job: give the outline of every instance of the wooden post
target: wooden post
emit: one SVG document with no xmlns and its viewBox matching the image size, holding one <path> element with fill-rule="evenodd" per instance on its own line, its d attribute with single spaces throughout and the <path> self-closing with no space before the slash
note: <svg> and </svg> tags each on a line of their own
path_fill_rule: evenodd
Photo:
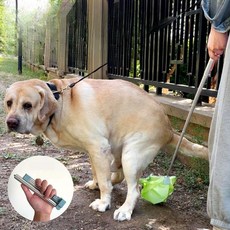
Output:
<svg viewBox="0 0 230 230">
<path fill-rule="evenodd" d="M 88 0 L 88 69 L 88 73 L 92 72 L 94 70 L 100 66 L 107 62 L 107 27 L 108 19 L 107 21 L 108 11 L 108 5 L 107 0 Z M 92 78 L 98 79 L 102 79 L 106 78 L 106 72 L 107 66 L 104 67 L 104 68 L 98 71 L 94 74 Z"/>
<path fill-rule="evenodd" d="M 51 24 L 48 20 L 47 22 L 46 31 L 45 40 L 45 44 L 44 59 L 44 63 L 45 69 L 49 68 L 50 67 L 51 59 Z"/>
<path fill-rule="evenodd" d="M 67 20 L 67 16 L 72 7 L 74 3 L 74 1 L 70 0 L 63 0 L 62 3 L 62 5 L 59 12 L 58 23 L 58 59 L 57 57 L 59 75 L 61 76 L 65 74 L 64 73 L 68 71 L 67 67 L 68 55 L 68 34 L 67 27 L 68 29 Z"/>
</svg>

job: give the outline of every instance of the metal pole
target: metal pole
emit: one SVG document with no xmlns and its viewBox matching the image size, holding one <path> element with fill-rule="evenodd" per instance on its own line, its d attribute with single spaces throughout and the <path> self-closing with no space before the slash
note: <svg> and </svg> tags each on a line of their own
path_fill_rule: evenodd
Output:
<svg viewBox="0 0 230 230">
<path fill-rule="evenodd" d="M 21 28 L 19 25 L 18 40 L 18 73 L 19 75 L 22 74 L 22 39 L 21 32 Z"/>
<path fill-rule="evenodd" d="M 169 176 L 171 170 L 175 159 L 181 143 L 184 136 L 192 115 L 199 98 L 203 89 L 203 87 L 213 67 L 213 63 L 214 63 L 213 59 L 209 59 L 209 61 L 206 67 L 200 83 L 194 98 L 189 112 L 183 128 L 181 133 L 180 138 L 177 144 L 176 148 L 174 152 L 170 166 L 167 173 L 167 176 Z"/>
<path fill-rule="evenodd" d="M 15 15 L 16 13 L 15 24 L 15 41 L 16 41 L 18 37 L 17 34 L 18 28 L 17 30 L 18 26 L 18 0 L 16 0 L 16 8 Z M 15 49 L 15 56 L 17 52 L 16 49 L 15 47 Z"/>
<path fill-rule="evenodd" d="M 21 30 L 20 25 L 18 25 L 18 0 L 16 0 L 16 30 L 17 34 L 18 46 L 18 74 L 22 74 L 22 45 Z"/>
</svg>

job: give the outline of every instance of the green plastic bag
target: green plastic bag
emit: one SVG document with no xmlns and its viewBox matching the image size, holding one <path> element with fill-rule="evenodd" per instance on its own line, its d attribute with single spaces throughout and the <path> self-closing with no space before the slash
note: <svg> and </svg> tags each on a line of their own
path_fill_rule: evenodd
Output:
<svg viewBox="0 0 230 230">
<path fill-rule="evenodd" d="M 142 188 L 141 192 L 141 196 L 143 199 L 148 201 L 154 204 L 163 203 L 161 202 L 166 202 L 168 197 L 173 193 L 174 188 L 174 184 L 176 181 L 176 177 L 174 176 L 169 176 L 171 177 L 165 176 L 156 176 L 150 175 L 149 177 L 140 179 L 140 182 L 143 188 Z"/>
</svg>

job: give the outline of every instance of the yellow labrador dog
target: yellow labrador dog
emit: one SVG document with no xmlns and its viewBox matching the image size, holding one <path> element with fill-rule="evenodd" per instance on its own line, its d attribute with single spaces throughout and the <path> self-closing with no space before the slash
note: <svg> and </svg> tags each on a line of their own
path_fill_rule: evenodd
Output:
<svg viewBox="0 0 230 230">
<path fill-rule="evenodd" d="M 136 202 L 139 196 L 139 192 L 138 181 L 143 171 L 161 149 L 176 145 L 179 137 L 173 132 L 167 117 L 160 105 L 147 93 L 132 83 L 120 80 L 96 80 L 88 79 L 80 82 L 71 89 L 65 90 L 59 95 L 51 90 L 61 90 L 65 88 L 70 84 L 76 81 L 76 79 L 57 79 L 47 83 L 40 80 L 30 80 L 13 83 L 7 90 L 5 97 L 5 107 L 7 114 L 6 121 L 9 131 L 13 131 L 25 134 L 31 133 L 35 135 L 44 134 L 55 146 L 88 152 L 91 162 L 93 179 L 85 184 L 87 188 L 94 189 L 99 187 L 100 191 L 100 198 L 94 201 L 89 205 L 93 209 L 102 212 L 111 207 L 111 199 L 112 185 L 120 182 L 125 178 L 127 184 L 128 190 L 126 199 L 123 205 L 114 212 L 114 219 L 119 221 L 130 220 Z M 198 156 L 207 158 L 207 148 L 190 142 L 184 138 L 181 146 L 181 150 L 184 154 Z"/>
</svg>

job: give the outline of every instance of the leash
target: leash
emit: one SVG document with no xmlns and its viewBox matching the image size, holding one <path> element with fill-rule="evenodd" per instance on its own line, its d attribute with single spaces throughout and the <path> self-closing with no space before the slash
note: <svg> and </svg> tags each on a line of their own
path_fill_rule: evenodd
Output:
<svg viewBox="0 0 230 230">
<path fill-rule="evenodd" d="M 107 65 L 107 63 L 106 63 L 102 65 L 97 68 L 96 69 L 85 76 L 79 79 L 79 80 L 68 85 L 64 88 L 58 91 L 55 85 L 48 83 L 47 84 L 49 88 L 50 88 L 53 93 L 56 100 L 60 99 L 59 98 L 59 95 L 63 93 L 66 90 L 73 88 L 76 84 L 80 82 L 91 75 L 96 72 L 100 69 Z"/>
</svg>

